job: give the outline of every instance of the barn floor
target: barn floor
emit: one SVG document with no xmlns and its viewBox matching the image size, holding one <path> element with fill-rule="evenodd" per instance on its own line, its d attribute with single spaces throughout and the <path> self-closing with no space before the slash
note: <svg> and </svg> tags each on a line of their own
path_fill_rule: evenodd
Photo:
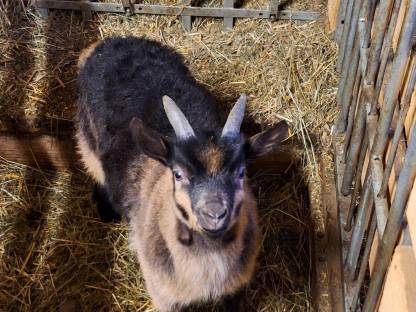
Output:
<svg viewBox="0 0 416 312">
<path fill-rule="evenodd" d="M 247 291 L 248 305 L 253 311 L 310 311 L 311 259 L 309 244 L 309 215 L 306 185 L 315 172 L 317 155 L 330 145 L 330 128 L 336 115 L 335 100 L 337 76 L 334 69 L 335 46 L 319 22 L 301 23 L 240 20 L 232 32 L 223 33 L 221 21 L 212 19 L 196 19 L 192 33 L 183 32 L 178 18 L 110 15 L 94 15 L 93 21 L 83 25 L 80 14 L 72 12 L 52 12 L 46 23 L 12 1 L 0 5 L 0 130 L 10 132 L 38 132 L 54 134 L 70 131 L 76 97 L 76 60 L 81 50 L 93 42 L 112 35 L 138 35 L 158 40 L 174 47 L 183 55 L 197 79 L 207 85 L 228 108 L 242 91 L 250 95 L 246 129 L 263 128 L 282 119 L 290 121 L 293 137 L 285 143 L 285 149 L 293 151 L 295 161 L 285 172 L 271 173 L 263 170 L 252 173 L 252 181 L 259 204 L 259 211 L 264 240 L 255 278 Z M 125 224 L 105 224 L 100 221 L 91 202 L 91 182 L 81 169 L 74 172 L 43 171 L 0 160 L 0 311 L 154 311 L 143 286 L 138 265 L 127 247 L 127 229 Z M 302 6 L 300 1 L 291 3 L 289 7 L 324 11 L 324 1 L 315 1 Z M 200 311 L 217 311 L 217 306 L 202 307 Z M 263 3 L 249 1 L 246 6 L 259 6 Z"/>
</svg>

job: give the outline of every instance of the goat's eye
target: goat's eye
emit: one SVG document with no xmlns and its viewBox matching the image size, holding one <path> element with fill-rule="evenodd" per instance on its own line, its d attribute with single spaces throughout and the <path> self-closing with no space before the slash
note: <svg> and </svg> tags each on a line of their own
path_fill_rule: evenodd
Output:
<svg viewBox="0 0 416 312">
<path fill-rule="evenodd" d="M 175 177 L 176 180 L 180 181 L 182 178 L 182 173 L 179 171 L 175 170 L 173 173 Z"/>
<path fill-rule="evenodd" d="M 244 178 L 245 174 L 245 168 L 243 167 L 242 166 L 239 170 L 239 178 L 242 179 Z"/>
</svg>

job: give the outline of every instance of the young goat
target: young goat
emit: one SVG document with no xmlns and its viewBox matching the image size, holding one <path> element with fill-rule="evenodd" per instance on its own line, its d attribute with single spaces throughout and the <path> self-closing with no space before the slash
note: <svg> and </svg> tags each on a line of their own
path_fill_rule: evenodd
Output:
<svg viewBox="0 0 416 312">
<path fill-rule="evenodd" d="M 130 229 L 129 239 L 132 250 L 137 254 L 148 291 L 158 311 L 178 311 L 192 303 L 227 298 L 228 311 L 238 311 L 242 305 L 233 298 L 249 281 L 254 269 L 260 241 L 255 201 L 245 176 L 245 163 L 271 151 L 287 136 L 287 125 L 283 121 L 270 129 L 247 139 L 240 132 L 247 97 L 241 96 L 225 121 L 217 108 L 214 96 L 196 82 L 176 52 L 153 41 L 130 37 L 108 39 L 86 50 L 80 58 L 77 141 L 80 154 L 89 173 L 98 184 L 95 193 L 98 209 L 111 208 L 128 220 Z"/>
</svg>

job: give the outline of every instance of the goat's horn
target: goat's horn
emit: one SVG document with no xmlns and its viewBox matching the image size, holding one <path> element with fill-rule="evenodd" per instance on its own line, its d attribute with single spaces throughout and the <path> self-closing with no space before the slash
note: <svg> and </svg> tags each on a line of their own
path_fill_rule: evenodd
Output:
<svg viewBox="0 0 416 312">
<path fill-rule="evenodd" d="M 169 96 L 164 95 L 162 99 L 164 109 L 168 119 L 174 130 L 177 138 L 182 139 L 186 139 L 190 137 L 194 137 L 195 134 L 191 126 L 186 118 L 182 112 L 173 100 Z"/>
<path fill-rule="evenodd" d="M 247 98 L 245 94 L 242 94 L 234 106 L 229 114 L 225 125 L 222 131 L 221 137 L 229 136 L 234 137 L 232 136 L 236 136 L 240 133 L 240 129 L 242 121 L 244 117 L 246 102 L 247 102 Z"/>
</svg>

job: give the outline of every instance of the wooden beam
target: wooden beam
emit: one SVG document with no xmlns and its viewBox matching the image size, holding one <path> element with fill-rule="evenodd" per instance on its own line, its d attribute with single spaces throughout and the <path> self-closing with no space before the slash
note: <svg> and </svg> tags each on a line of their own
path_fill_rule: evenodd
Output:
<svg viewBox="0 0 416 312">
<path fill-rule="evenodd" d="M 339 312 L 345 311 L 345 301 L 344 285 L 343 266 L 342 239 L 341 235 L 342 231 L 341 224 L 341 212 L 340 207 L 337 201 L 337 188 L 335 175 L 338 173 L 335 168 L 336 165 L 332 161 L 329 155 L 322 157 L 320 163 L 320 176 L 322 179 L 322 202 L 324 206 L 324 210 L 327 214 L 327 218 L 326 222 L 328 242 L 327 243 L 328 270 L 330 290 L 330 295 L 332 311 Z"/>
<path fill-rule="evenodd" d="M 184 16 L 216 17 L 219 18 L 248 18 L 269 19 L 271 15 L 269 9 L 226 8 L 204 7 L 188 7 L 159 5 L 141 4 L 134 4 L 134 13 L 137 14 L 163 15 Z M 101 12 L 124 13 L 124 8 L 121 4 L 113 3 L 89 2 L 46 0 L 37 0 L 36 3 L 37 8 L 57 9 L 68 10 L 89 10 L 97 12 Z M 318 12 L 300 11 L 283 10 L 278 13 L 277 19 L 286 20 L 296 20 L 313 21 L 322 18 Z"/>
<path fill-rule="evenodd" d="M 345 312 L 344 303 L 342 254 L 341 233 L 339 211 L 337 201 L 337 196 L 335 174 L 335 165 L 331 158 L 327 153 L 323 153 L 319 160 L 319 172 L 316 178 L 312 179 L 308 185 L 311 216 L 311 227 L 312 265 L 314 269 L 312 273 L 312 302 L 314 311 L 327 312 L 331 311 L 338 312 Z"/>
</svg>

